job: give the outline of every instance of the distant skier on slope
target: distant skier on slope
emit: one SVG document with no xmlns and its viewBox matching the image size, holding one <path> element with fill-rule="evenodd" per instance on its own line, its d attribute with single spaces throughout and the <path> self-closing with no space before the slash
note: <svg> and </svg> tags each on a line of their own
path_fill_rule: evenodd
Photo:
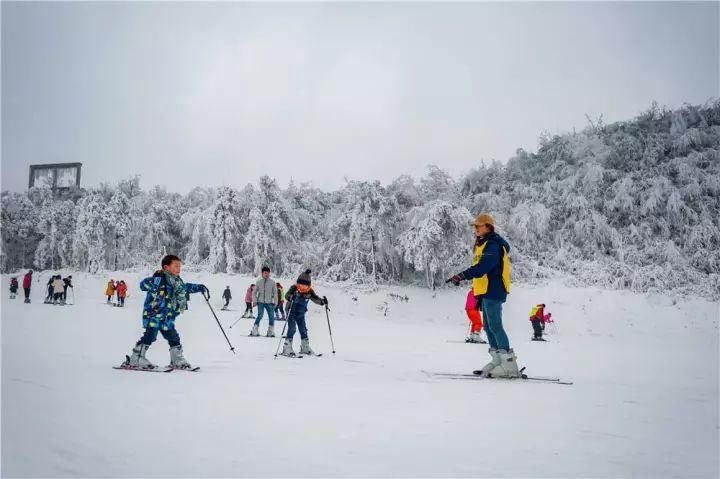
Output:
<svg viewBox="0 0 720 479">
<path fill-rule="evenodd" d="M 15 299 L 18 291 L 19 285 L 18 281 L 16 277 L 12 277 L 10 283 L 10 299 Z"/>
<path fill-rule="evenodd" d="M 147 292 L 143 310 L 143 326 L 145 330 L 143 335 L 132 350 L 132 354 L 122 366 L 141 369 L 153 369 L 158 367 L 146 358 L 146 353 L 151 344 L 156 340 L 159 331 L 166 340 L 170 346 L 170 367 L 181 369 L 188 369 L 192 367 L 184 357 L 179 335 L 174 324 L 177 317 L 187 309 L 187 293 L 205 292 L 209 297 L 209 289 L 203 284 L 185 283 L 180 277 L 181 261 L 176 255 L 168 255 L 163 258 L 161 263 L 162 269 L 155 272 L 153 276 L 143 279 L 140 284 L 140 289 Z"/>
<path fill-rule="evenodd" d="M 476 239 L 474 253 L 473 266 L 447 280 L 458 286 L 462 280 L 472 280 L 474 294 L 478 300 L 482 300 L 482 310 L 485 329 L 490 345 L 491 361 L 480 370 L 474 371 L 475 374 L 494 377 L 520 377 L 517 365 L 517 359 L 509 344 L 509 340 L 502 324 L 502 305 L 505 301 L 510 289 L 510 264 L 508 256 L 510 247 L 506 240 L 496 233 L 494 220 L 489 214 L 480 214 L 470 225 L 475 227 Z"/>
<path fill-rule="evenodd" d="M 32 281 L 33 270 L 29 270 L 23 277 L 23 285 L 25 300 L 24 298 L 24 303 L 31 303 L 30 297 Z"/>
<path fill-rule="evenodd" d="M 231 291 L 229 285 L 228 285 L 223 292 L 223 293 L 222 297 L 225 302 L 224 306 L 222 308 L 223 310 L 227 310 L 231 299 L 232 299 L 232 296 Z"/>
<path fill-rule="evenodd" d="M 535 341 L 546 341 L 542 338 L 544 326 L 545 304 L 538 304 L 532 308 L 530 314 L 529 319 L 532 325 L 534 333 L 532 340 Z"/>
<path fill-rule="evenodd" d="M 105 294 L 107 297 L 107 304 L 110 304 L 113 296 L 115 294 L 116 286 L 116 285 L 113 279 L 110 279 L 110 280 L 107 285 L 106 289 Z"/>
<path fill-rule="evenodd" d="M 245 301 L 246 305 L 246 309 L 241 318 L 254 318 L 253 313 L 253 293 L 255 285 L 251 284 L 248 288 L 246 292 Z"/>
</svg>

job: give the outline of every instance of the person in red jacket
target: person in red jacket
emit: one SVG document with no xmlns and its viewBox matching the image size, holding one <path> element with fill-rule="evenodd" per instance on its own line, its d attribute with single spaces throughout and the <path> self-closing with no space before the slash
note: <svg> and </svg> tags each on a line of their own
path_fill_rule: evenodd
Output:
<svg viewBox="0 0 720 479">
<path fill-rule="evenodd" d="M 121 279 L 117 285 L 116 289 L 118 300 L 117 306 L 122 307 L 124 307 L 124 304 L 127 292 L 127 286 L 123 279 L 122 281 Z"/>
<path fill-rule="evenodd" d="M 24 303 L 30 303 L 30 293 L 32 281 L 32 276 L 33 272 L 34 271 L 30 270 L 25 275 L 23 279 L 23 286 L 25 297 Z"/>
<path fill-rule="evenodd" d="M 464 342 L 471 343 L 480 343 L 487 344 L 481 337 L 481 333 L 483 325 L 481 313 L 477 306 L 477 302 L 471 287 L 466 298 L 466 303 L 465 308 L 467 316 L 471 323 L 470 333 Z"/>
</svg>

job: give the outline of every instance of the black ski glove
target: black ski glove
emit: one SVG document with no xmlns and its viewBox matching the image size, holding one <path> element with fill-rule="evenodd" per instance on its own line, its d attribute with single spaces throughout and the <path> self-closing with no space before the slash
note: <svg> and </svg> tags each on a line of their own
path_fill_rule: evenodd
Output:
<svg viewBox="0 0 720 479">
<path fill-rule="evenodd" d="M 210 292 L 208 288 L 203 284 L 200 284 L 198 285 L 201 292 L 202 293 L 208 298 L 210 297 Z"/>
<path fill-rule="evenodd" d="M 323 305 L 327 306 L 329 305 L 328 300 L 326 296 L 323 296 Z"/>
<path fill-rule="evenodd" d="M 460 273 L 455 275 L 446 281 L 446 283 L 448 283 L 452 282 L 455 286 L 459 286 L 460 282 L 464 280 L 464 276 Z"/>
</svg>

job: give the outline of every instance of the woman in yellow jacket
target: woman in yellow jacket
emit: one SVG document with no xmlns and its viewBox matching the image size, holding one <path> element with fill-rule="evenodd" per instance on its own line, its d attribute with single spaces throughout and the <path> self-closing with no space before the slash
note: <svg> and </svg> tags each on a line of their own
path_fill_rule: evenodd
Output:
<svg viewBox="0 0 720 479">
<path fill-rule="evenodd" d="M 107 303 L 110 304 L 116 289 L 116 284 L 115 286 L 114 280 L 111 279 L 108 283 L 106 289 L 105 295 L 107 296 Z"/>
<path fill-rule="evenodd" d="M 480 214 L 471 225 L 475 227 L 476 237 L 473 266 L 447 280 L 458 286 L 462 280 L 472 280 L 475 298 L 482 301 L 482 310 L 485 330 L 490 344 L 491 361 L 480 370 L 473 371 L 474 374 L 490 377 L 519 377 L 520 373 L 517 366 L 517 360 L 502 323 L 502 305 L 505 301 L 510 290 L 510 265 L 508 257 L 510 246 L 507 241 L 495 232 L 495 222 L 489 214 Z"/>
</svg>

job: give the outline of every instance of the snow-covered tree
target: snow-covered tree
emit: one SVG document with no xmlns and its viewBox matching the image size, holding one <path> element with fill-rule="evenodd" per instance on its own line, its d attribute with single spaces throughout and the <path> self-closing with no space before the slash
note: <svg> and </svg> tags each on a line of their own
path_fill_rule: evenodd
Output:
<svg viewBox="0 0 720 479">
<path fill-rule="evenodd" d="M 215 200 L 208 213 L 206 230 L 209 244 L 209 253 L 208 264 L 213 272 L 238 272 L 243 264 L 240 254 L 240 247 L 242 239 L 243 225 L 241 214 L 242 209 L 238 192 L 232 187 L 223 187 L 218 190 Z"/>
<path fill-rule="evenodd" d="M 399 236 L 398 247 L 406 263 L 416 270 L 424 273 L 425 282 L 428 287 L 434 289 L 436 284 L 447 277 L 449 272 L 455 272 L 463 266 L 467 266 L 472 253 L 473 234 L 469 224 L 473 217 L 466 208 L 455 206 L 445 201 L 437 200 L 416 208 L 410 214 L 410 227 Z"/>
</svg>

